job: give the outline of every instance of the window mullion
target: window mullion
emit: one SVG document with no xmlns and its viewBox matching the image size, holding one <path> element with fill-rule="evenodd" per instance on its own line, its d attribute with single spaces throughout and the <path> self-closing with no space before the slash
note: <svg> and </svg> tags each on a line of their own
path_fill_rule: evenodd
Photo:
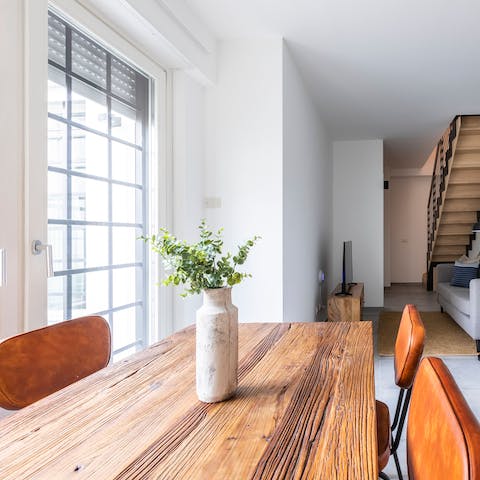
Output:
<svg viewBox="0 0 480 480">
<path fill-rule="evenodd" d="M 113 310 L 113 269 L 111 268 L 113 264 L 113 229 L 111 225 L 113 221 L 113 212 L 112 183 L 109 181 L 108 188 L 108 220 L 110 224 L 108 228 L 108 263 L 110 267 L 108 271 L 109 297 L 109 310 Z M 106 67 L 107 105 L 108 137 L 108 178 L 112 179 L 112 142 L 111 138 L 112 132 L 112 111 L 111 88 L 111 56 L 107 51 L 106 62 Z M 113 313 L 109 313 L 108 318 L 113 336 Z"/>
<path fill-rule="evenodd" d="M 66 25 L 66 79 L 67 101 L 67 136 L 66 140 L 67 146 L 67 172 L 66 176 L 67 188 L 66 203 L 67 201 L 67 219 L 72 220 L 72 184 L 70 172 L 72 168 L 72 127 L 70 123 L 72 119 L 72 80 L 70 75 L 72 64 L 71 29 Z M 66 319 L 72 319 L 72 274 L 66 275 Z M 66 249 L 67 270 L 72 270 L 72 224 L 67 224 Z"/>
</svg>

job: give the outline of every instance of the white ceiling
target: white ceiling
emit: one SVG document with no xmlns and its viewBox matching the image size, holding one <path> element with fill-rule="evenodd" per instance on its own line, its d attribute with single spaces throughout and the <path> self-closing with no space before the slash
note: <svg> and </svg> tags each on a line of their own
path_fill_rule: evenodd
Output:
<svg viewBox="0 0 480 480">
<path fill-rule="evenodd" d="M 311 92 L 328 129 L 334 139 L 385 138 L 386 160 L 395 168 L 414 168 L 422 165 L 452 118 L 457 114 L 480 113 L 480 1 L 475 0 L 250 0 L 185 0 L 189 5 L 218 38 L 260 37 L 268 35 L 279 35 L 284 37 Z"/>
</svg>

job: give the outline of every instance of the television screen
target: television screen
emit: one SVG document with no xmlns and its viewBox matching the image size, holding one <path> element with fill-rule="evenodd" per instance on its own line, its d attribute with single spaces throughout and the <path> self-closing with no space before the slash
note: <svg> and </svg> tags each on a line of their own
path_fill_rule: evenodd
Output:
<svg viewBox="0 0 480 480">
<path fill-rule="evenodd" d="M 353 275 L 352 252 L 352 241 L 344 241 L 344 268 L 345 282 L 347 285 L 353 283 Z"/>
</svg>

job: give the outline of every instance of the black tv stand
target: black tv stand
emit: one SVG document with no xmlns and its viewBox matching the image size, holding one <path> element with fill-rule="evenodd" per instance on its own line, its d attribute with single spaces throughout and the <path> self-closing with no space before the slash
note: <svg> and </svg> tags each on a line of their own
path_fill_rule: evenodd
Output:
<svg viewBox="0 0 480 480">
<path fill-rule="evenodd" d="M 350 293 L 350 287 L 353 285 L 351 284 L 342 284 L 341 291 L 335 293 L 335 296 L 352 296 L 352 293 Z"/>
</svg>

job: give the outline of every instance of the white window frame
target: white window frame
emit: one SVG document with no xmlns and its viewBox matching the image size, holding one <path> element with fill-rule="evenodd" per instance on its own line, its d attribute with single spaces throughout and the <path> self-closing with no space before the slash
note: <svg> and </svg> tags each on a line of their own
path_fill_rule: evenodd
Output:
<svg viewBox="0 0 480 480">
<path fill-rule="evenodd" d="M 149 231 L 156 231 L 160 225 L 171 228 L 172 220 L 172 114 L 172 84 L 171 73 L 143 54 L 135 45 L 135 40 L 122 35 L 74 0 L 34 0 L 25 0 L 25 139 L 25 331 L 45 326 L 47 319 L 47 301 L 46 280 L 38 281 L 44 277 L 44 259 L 32 256 L 30 249 L 31 241 L 37 238 L 46 241 L 47 233 L 46 194 L 47 162 L 47 69 L 48 62 L 47 37 L 47 16 L 49 7 L 74 25 L 78 25 L 94 39 L 107 46 L 113 53 L 135 65 L 151 77 L 154 87 L 151 93 L 153 121 L 150 138 L 148 221 Z M 173 332 L 173 302 L 171 289 L 161 289 L 156 286 L 161 269 L 158 257 L 148 252 L 147 264 L 149 273 L 147 298 L 149 303 L 147 307 L 147 343 L 151 344 Z M 38 204 L 39 195 L 44 195 L 42 206 Z"/>
</svg>

